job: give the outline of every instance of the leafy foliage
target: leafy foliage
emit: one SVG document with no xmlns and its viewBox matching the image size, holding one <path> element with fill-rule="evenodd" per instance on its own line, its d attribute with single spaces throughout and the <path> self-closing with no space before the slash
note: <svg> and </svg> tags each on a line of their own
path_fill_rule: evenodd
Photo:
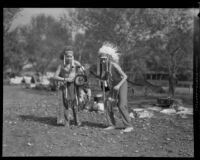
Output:
<svg viewBox="0 0 200 160">
<path fill-rule="evenodd" d="M 41 15 L 32 19 L 31 24 L 22 28 L 14 33 L 12 33 L 13 37 L 8 38 L 13 41 L 13 45 L 6 45 L 11 47 L 4 47 L 7 55 L 4 62 L 11 64 L 9 56 L 14 57 L 15 51 L 19 57 L 25 53 L 26 54 L 24 62 L 31 62 L 34 66 L 37 72 L 43 72 L 54 62 L 63 46 L 73 41 L 75 56 L 81 63 L 95 64 L 98 50 L 104 41 L 110 41 L 119 47 L 119 51 L 121 54 L 120 62 L 123 69 L 127 72 L 131 72 L 135 73 L 135 77 L 141 79 L 141 78 L 145 79 L 145 74 L 150 71 L 161 72 L 166 72 L 169 77 L 169 86 L 173 87 L 175 85 L 173 82 L 176 77 L 183 78 L 192 79 L 192 44 L 193 18 L 190 9 L 167 9 L 153 8 L 149 9 L 131 8 L 97 8 L 79 8 L 75 9 L 70 9 L 69 16 L 62 15 L 58 21 L 51 17 Z M 18 10 L 7 9 L 5 14 L 7 18 L 4 22 L 5 33 L 9 25 L 9 21 L 12 20 L 15 14 Z M 84 32 L 79 33 L 80 29 Z M 18 49 L 10 49 L 13 47 Z M 13 54 L 8 54 L 8 52 Z"/>
<path fill-rule="evenodd" d="M 150 71 L 164 71 L 168 73 L 169 77 L 172 77 L 172 75 L 183 74 L 185 69 L 185 74 L 192 73 L 192 36 L 193 18 L 189 9 L 125 9 L 103 8 L 95 9 L 87 8 L 85 9 L 78 9 L 79 15 L 77 17 L 80 23 L 86 31 L 85 38 L 85 46 L 93 46 L 95 47 L 94 51 L 98 51 L 97 47 L 104 41 L 111 41 L 119 47 L 122 54 L 121 63 L 124 70 L 133 72 L 138 75 L 142 76 L 144 79 L 144 74 Z M 175 84 L 170 84 L 168 85 L 172 86 Z M 90 35 L 90 40 L 87 40 Z"/>
<path fill-rule="evenodd" d="M 39 72 L 44 73 L 49 66 L 50 66 L 54 59 L 58 59 L 60 53 L 64 46 L 68 43 L 70 38 L 70 34 L 66 28 L 65 28 L 58 22 L 53 18 L 49 16 L 41 15 L 38 16 L 33 18 L 30 25 L 23 28 L 22 29 L 22 34 L 25 40 L 26 44 L 26 45 L 25 49 L 30 63 L 32 63 L 34 67 L 36 72 Z"/>
</svg>

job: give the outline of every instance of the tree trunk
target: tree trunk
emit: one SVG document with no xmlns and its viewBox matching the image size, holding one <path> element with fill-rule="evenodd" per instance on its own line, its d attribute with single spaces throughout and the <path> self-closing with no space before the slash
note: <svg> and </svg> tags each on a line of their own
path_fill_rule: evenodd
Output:
<svg viewBox="0 0 200 160">
<path fill-rule="evenodd" d="M 83 62 L 81 61 L 82 59 L 82 55 L 83 54 L 79 53 L 79 59 L 78 57 L 79 62 Z"/>
<path fill-rule="evenodd" d="M 176 79 L 175 74 L 169 74 L 169 95 L 172 97 L 174 97 L 175 93 L 176 81 Z"/>
</svg>

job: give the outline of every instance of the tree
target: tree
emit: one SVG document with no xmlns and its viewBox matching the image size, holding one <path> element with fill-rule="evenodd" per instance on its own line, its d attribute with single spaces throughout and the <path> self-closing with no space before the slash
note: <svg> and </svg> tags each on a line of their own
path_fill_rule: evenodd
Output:
<svg viewBox="0 0 200 160">
<path fill-rule="evenodd" d="M 16 16 L 20 13 L 21 9 L 19 8 L 3 8 L 3 55 L 4 59 L 3 64 L 4 72 L 7 68 L 11 68 L 14 72 L 19 72 L 23 64 L 21 63 L 23 62 L 19 61 L 23 59 L 24 52 L 23 51 L 23 44 L 18 45 L 18 30 L 16 29 L 12 31 L 10 31 L 10 28 L 12 23 Z"/>
<path fill-rule="evenodd" d="M 164 71 L 168 72 L 169 78 L 169 91 L 172 96 L 174 95 L 173 91 L 174 86 L 173 82 L 178 73 L 183 72 L 183 66 L 191 71 L 192 61 L 191 52 L 192 54 L 192 17 L 188 9 L 117 9 L 110 8 L 96 9 L 87 9 L 79 9 L 79 14 L 78 18 L 80 23 L 86 28 L 86 33 L 92 37 L 92 41 L 88 41 L 92 46 L 92 42 L 96 46 L 104 41 L 111 41 L 117 45 L 118 45 L 122 54 L 122 66 L 129 71 L 134 71 L 144 78 L 144 73 L 151 69 L 158 71 Z M 131 61 L 131 63 L 127 65 L 127 61 Z M 146 66 L 150 64 L 150 69 Z"/>
<path fill-rule="evenodd" d="M 192 72 L 192 21 L 193 21 L 192 17 L 187 9 L 166 9 L 164 13 L 161 12 L 161 10 L 153 10 L 150 15 L 154 17 L 154 23 L 157 24 L 157 19 L 161 23 L 161 27 L 164 27 L 159 29 L 158 27 L 151 24 L 151 27 L 156 28 L 153 30 L 157 30 L 151 37 L 148 42 L 153 50 L 155 51 L 154 56 L 160 56 L 156 67 L 162 70 L 167 72 L 169 77 L 169 95 L 174 96 L 175 87 L 177 79 L 177 75 L 188 71 Z M 155 16 L 159 13 L 159 16 Z"/>
<path fill-rule="evenodd" d="M 9 32 L 9 30 L 14 19 L 19 13 L 21 10 L 20 8 L 3 8 L 3 24 L 4 36 L 6 36 Z"/>
<path fill-rule="evenodd" d="M 70 34 L 67 28 L 63 27 L 59 21 L 57 21 L 52 17 L 41 14 L 36 17 L 32 17 L 31 24 L 22 28 L 21 31 L 26 43 L 25 51 L 26 51 L 28 58 L 29 62 L 32 63 L 34 68 L 36 72 L 40 72 L 43 74 L 54 60 L 57 58 L 58 59 L 60 55 L 59 55 L 65 45 L 69 43 L 70 39 Z"/>
<path fill-rule="evenodd" d="M 24 49 L 25 45 L 24 43 L 19 41 L 19 34 L 17 29 L 8 34 L 6 40 L 4 50 L 4 62 L 3 60 L 4 66 L 3 64 L 5 71 L 7 67 L 8 68 L 11 68 L 13 72 L 17 73 L 17 74 L 22 70 L 23 66 L 27 64 L 27 59 L 26 54 Z"/>
</svg>

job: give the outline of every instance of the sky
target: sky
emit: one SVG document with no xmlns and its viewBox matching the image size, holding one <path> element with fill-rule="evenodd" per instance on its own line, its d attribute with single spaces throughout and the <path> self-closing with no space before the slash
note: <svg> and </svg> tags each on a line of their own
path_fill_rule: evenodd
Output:
<svg viewBox="0 0 200 160">
<path fill-rule="evenodd" d="M 68 15 L 68 11 L 70 8 L 69 9 L 63 8 L 24 8 L 19 14 L 14 20 L 11 26 L 10 31 L 11 31 L 17 27 L 24 25 L 29 24 L 32 17 L 42 13 L 46 15 L 50 15 L 56 18 L 56 19 L 62 15 L 64 14 Z"/>
<path fill-rule="evenodd" d="M 15 29 L 18 25 L 19 26 L 26 24 L 29 24 L 31 19 L 31 17 L 35 16 L 39 14 L 44 13 L 46 15 L 50 15 L 56 18 L 57 18 L 62 15 L 64 14 L 68 15 L 69 9 L 71 8 L 23 8 L 19 15 L 20 16 L 17 16 L 15 20 L 14 20 L 10 29 L 11 30 Z M 200 9 L 191 9 L 191 14 L 197 14 L 199 10 Z"/>
<path fill-rule="evenodd" d="M 68 15 L 68 13 L 71 8 L 23 8 L 21 12 L 19 14 L 14 20 L 11 26 L 9 31 L 11 31 L 15 29 L 17 27 L 29 24 L 31 20 L 32 17 L 42 13 L 46 15 L 48 15 L 52 16 L 57 19 L 64 14 L 67 15 Z M 195 9 L 191 8 L 190 13 L 190 14 L 197 15 L 199 11 L 199 9 Z M 79 33 L 83 33 L 84 32 L 80 29 Z M 74 38 L 76 33 L 72 33 Z"/>
</svg>

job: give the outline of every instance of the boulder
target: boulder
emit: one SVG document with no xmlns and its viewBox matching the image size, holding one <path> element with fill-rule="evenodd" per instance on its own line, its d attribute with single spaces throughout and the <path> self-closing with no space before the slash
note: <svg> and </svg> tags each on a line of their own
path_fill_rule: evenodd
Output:
<svg viewBox="0 0 200 160">
<path fill-rule="evenodd" d="M 164 109 L 160 111 L 160 113 L 169 114 L 175 114 L 176 112 L 176 110 L 172 108 L 168 108 L 170 109 Z"/>
<path fill-rule="evenodd" d="M 142 112 L 137 113 L 138 117 L 141 118 L 151 118 L 153 115 L 153 113 L 145 110 Z"/>
<path fill-rule="evenodd" d="M 182 114 L 186 115 L 184 114 L 193 115 L 193 109 L 192 108 L 188 108 L 182 107 L 181 109 L 183 110 L 179 110 L 176 114 L 180 114 L 178 115 Z"/>
<path fill-rule="evenodd" d="M 160 107 L 154 106 L 156 107 L 148 107 L 147 110 L 157 111 L 161 111 L 163 109 Z"/>
<path fill-rule="evenodd" d="M 133 117 L 142 118 L 150 118 L 154 115 L 153 114 L 152 112 L 145 109 L 140 108 L 136 108 L 134 109 L 133 110 L 133 114 L 129 114 L 129 116 Z"/>
<path fill-rule="evenodd" d="M 134 119 L 135 117 L 133 113 L 131 112 L 129 115 L 129 117 Z"/>
</svg>

